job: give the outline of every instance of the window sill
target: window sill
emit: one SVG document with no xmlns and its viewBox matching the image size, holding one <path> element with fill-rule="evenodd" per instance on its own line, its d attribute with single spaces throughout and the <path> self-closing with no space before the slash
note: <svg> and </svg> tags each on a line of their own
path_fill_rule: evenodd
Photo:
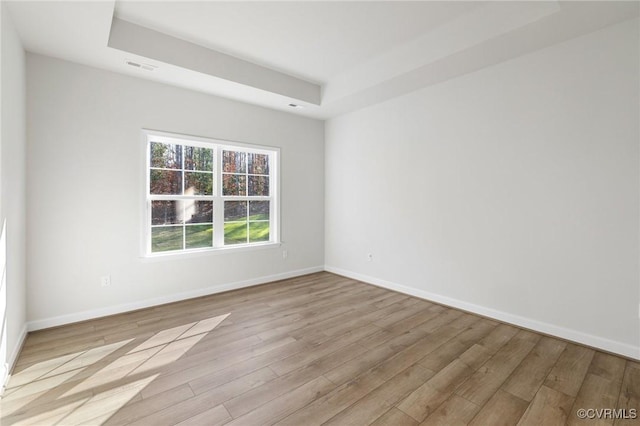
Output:
<svg viewBox="0 0 640 426">
<path fill-rule="evenodd" d="M 269 243 L 249 245 L 241 245 L 229 247 L 223 247 L 211 249 L 196 249 L 187 251 L 158 253 L 150 254 L 145 254 L 141 256 L 141 261 L 145 263 L 152 262 L 178 260 L 224 254 L 230 254 L 279 248 L 283 244 L 280 242 L 269 242 Z"/>
</svg>

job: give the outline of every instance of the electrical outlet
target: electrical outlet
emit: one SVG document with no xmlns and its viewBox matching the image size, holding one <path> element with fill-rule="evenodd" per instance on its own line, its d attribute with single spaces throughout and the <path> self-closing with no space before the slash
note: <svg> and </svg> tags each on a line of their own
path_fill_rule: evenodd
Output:
<svg viewBox="0 0 640 426">
<path fill-rule="evenodd" d="M 111 278 L 110 275 L 106 275 L 101 277 L 100 276 L 100 281 L 101 287 L 105 287 L 110 286 L 111 282 Z"/>
<path fill-rule="evenodd" d="M 287 250 L 283 250 L 282 253 L 282 257 L 283 259 L 287 259 L 288 255 L 288 251 Z"/>
<path fill-rule="evenodd" d="M 367 261 L 371 262 L 373 259 L 373 257 L 372 253 L 368 253 L 367 256 Z"/>
</svg>

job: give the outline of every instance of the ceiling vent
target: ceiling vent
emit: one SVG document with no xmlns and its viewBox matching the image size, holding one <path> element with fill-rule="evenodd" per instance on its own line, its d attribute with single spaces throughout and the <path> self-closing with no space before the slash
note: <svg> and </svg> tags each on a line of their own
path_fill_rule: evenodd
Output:
<svg viewBox="0 0 640 426">
<path fill-rule="evenodd" d="M 153 65 L 141 63 L 136 62 L 128 60 L 125 60 L 125 63 L 130 66 L 148 71 L 153 71 L 159 67 Z"/>
</svg>

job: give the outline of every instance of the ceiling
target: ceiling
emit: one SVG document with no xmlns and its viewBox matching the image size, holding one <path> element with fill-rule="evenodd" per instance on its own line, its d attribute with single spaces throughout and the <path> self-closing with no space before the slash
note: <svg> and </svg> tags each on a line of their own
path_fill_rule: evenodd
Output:
<svg viewBox="0 0 640 426">
<path fill-rule="evenodd" d="M 116 2 L 115 12 L 117 17 L 143 26 L 170 34 L 179 38 L 299 77 L 312 82 L 323 83 L 345 70 L 417 37 L 479 5 L 467 2 L 374 2 L 370 3 L 320 2 L 295 3 L 291 2 L 232 3 L 222 2 L 198 2 L 194 3 L 174 2 L 146 3 L 138 2 Z"/>
<path fill-rule="evenodd" d="M 83 64 L 315 118 L 324 119 L 354 110 L 520 56 L 637 16 L 639 2 L 489 2 L 387 1 L 323 2 L 319 1 L 291 2 L 140 1 L 70 2 L 45 1 L 41 2 L 5 2 L 26 50 Z"/>
</svg>

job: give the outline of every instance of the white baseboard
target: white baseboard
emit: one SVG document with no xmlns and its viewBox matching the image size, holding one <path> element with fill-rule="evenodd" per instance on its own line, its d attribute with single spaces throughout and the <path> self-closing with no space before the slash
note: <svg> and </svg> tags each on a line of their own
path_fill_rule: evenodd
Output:
<svg viewBox="0 0 640 426">
<path fill-rule="evenodd" d="M 0 391 L 0 395 L 4 394 L 4 390 L 10 376 L 10 372 L 12 371 L 18 356 L 26 338 L 27 334 L 27 326 L 28 325 L 24 324 L 19 336 L 18 340 L 12 349 L 10 354 L 6 361 L 6 365 L 3 372 L 0 383 L 1 387 Z"/>
<path fill-rule="evenodd" d="M 241 281 L 213 286 L 205 288 L 158 297 L 135 302 L 59 316 L 31 321 L 27 323 L 27 331 L 33 331 L 87 320 L 122 313 L 155 306 L 218 293 L 242 288 L 295 277 L 322 271 L 324 270 L 324 266 L 319 266 L 297 270 Z"/>
<path fill-rule="evenodd" d="M 15 363 L 26 338 L 28 330 L 27 325 L 28 324 L 24 324 L 19 336 L 18 340 L 16 344 L 12 350 L 7 360 L 9 367 L 9 371 L 12 370 Z"/>
<path fill-rule="evenodd" d="M 455 308 L 477 314 L 528 329 L 557 337 L 634 359 L 640 360 L 640 348 L 624 343 L 596 336 L 579 331 L 558 326 L 533 319 L 520 316 L 477 305 L 460 300 L 383 280 L 358 273 L 325 265 L 326 271 L 367 283 Z"/>
</svg>

